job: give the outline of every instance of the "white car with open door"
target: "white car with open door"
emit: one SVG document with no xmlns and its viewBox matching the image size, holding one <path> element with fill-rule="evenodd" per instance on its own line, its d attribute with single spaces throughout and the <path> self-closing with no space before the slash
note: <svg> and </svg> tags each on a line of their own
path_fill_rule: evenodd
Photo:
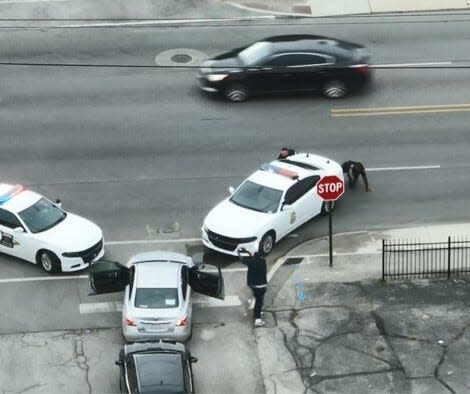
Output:
<svg viewBox="0 0 470 394">
<path fill-rule="evenodd" d="M 60 201 L 53 202 L 38 194 L 19 185 L 0 184 L 0 252 L 11 255 L 38 264 L 48 273 L 77 271 L 87 268 L 90 262 L 98 260 L 104 255 L 103 233 L 99 227 L 91 221 L 62 209 Z"/>
<path fill-rule="evenodd" d="M 261 168 L 248 177 L 237 189 L 229 188 L 231 195 L 213 208 L 205 218 L 202 229 L 202 240 L 206 247 L 226 254 L 237 255 L 238 248 L 243 247 L 253 252 L 258 250 L 266 255 L 271 251 L 275 243 L 298 227 L 319 214 L 328 212 L 328 206 L 317 193 L 317 182 L 326 175 L 335 175 L 343 179 L 343 173 L 340 164 L 328 158 L 308 153 L 300 153 L 282 159 L 263 164 Z"/>
<path fill-rule="evenodd" d="M 179 341 L 185 341 L 191 336 L 192 314 L 192 303 L 191 299 L 192 291 L 208 296 L 224 300 L 224 281 L 219 267 L 195 264 L 191 258 L 181 254 L 162 251 L 153 251 L 139 254 L 131 258 L 125 266 L 117 262 L 101 261 L 91 264 L 89 271 L 91 294 L 103 294 L 124 291 L 122 315 L 122 328 L 124 337 L 130 342 L 164 339 L 169 339 Z"/>
</svg>

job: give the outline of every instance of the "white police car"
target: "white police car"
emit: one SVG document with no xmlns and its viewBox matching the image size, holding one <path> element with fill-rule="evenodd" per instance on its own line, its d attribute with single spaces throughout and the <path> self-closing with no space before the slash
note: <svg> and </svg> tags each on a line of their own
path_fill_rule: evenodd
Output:
<svg viewBox="0 0 470 394">
<path fill-rule="evenodd" d="M 20 185 L 0 184 L 0 252 L 8 254 L 41 265 L 44 270 L 50 273 L 62 271 L 75 271 L 87 268 L 90 262 L 98 260 L 104 255 L 103 236 L 101 229 L 90 221 L 74 214 L 62 210 L 59 202 L 54 203 L 34 192 L 26 189 Z"/>
<path fill-rule="evenodd" d="M 272 249 L 275 243 L 299 226 L 321 213 L 326 213 L 328 209 L 328 203 L 324 203 L 317 193 L 316 186 L 319 180 L 326 175 L 335 175 L 344 180 L 341 165 L 329 158 L 307 153 L 300 153 L 281 160 L 277 160 L 262 165 L 260 169 L 248 177 L 236 190 L 229 188 L 231 195 L 212 209 L 206 217 L 202 229 L 202 237 L 204 245 L 209 248 L 227 254 L 236 255 L 239 247 L 268 254 Z"/>
</svg>

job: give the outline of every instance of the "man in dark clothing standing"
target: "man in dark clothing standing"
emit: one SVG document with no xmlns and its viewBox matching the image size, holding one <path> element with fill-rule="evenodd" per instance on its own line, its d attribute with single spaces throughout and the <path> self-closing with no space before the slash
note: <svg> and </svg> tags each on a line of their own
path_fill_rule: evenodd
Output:
<svg viewBox="0 0 470 394">
<path fill-rule="evenodd" d="M 254 323 L 255 327 L 260 327 L 265 325 L 265 323 L 261 318 L 261 311 L 262 309 L 264 296 L 267 288 L 267 274 L 266 261 L 260 252 L 251 253 L 245 248 L 238 249 L 238 254 L 240 258 L 240 261 L 248 267 L 247 274 L 247 284 L 251 289 L 255 298 L 254 315 Z"/>
<path fill-rule="evenodd" d="M 365 185 L 365 191 L 370 192 L 372 191 L 369 187 L 368 181 L 364 165 L 362 163 L 349 160 L 349 161 L 342 163 L 342 167 L 343 173 L 346 173 L 349 181 L 349 186 L 353 186 L 357 180 L 361 175 Z"/>
<path fill-rule="evenodd" d="M 278 160 L 282 159 L 286 159 L 289 156 L 295 155 L 296 154 L 295 150 L 291 148 L 283 147 L 278 157 Z"/>
</svg>

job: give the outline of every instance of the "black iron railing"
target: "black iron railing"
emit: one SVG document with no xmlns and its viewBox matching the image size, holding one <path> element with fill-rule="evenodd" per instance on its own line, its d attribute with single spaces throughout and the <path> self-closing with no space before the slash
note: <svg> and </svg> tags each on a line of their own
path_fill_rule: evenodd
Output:
<svg viewBox="0 0 470 394">
<path fill-rule="evenodd" d="M 448 237 L 447 242 L 421 242 L 402 240 L 382 240 L 382 281 L 388 278 L 407 277 L 417 277 L 444 276 L 448 277 L 470 273 L 470 240 L 459 240 Z"/>
</svg>

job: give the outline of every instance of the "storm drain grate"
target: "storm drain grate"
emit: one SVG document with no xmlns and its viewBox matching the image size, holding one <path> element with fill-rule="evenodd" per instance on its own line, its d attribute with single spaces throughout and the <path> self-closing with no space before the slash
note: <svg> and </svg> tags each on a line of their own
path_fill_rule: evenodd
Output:
<svg viewBox="0 0 470 394">
<path fill-rule="evenodd" d="M 298 264 L 304 259 L 301 257 L 297 257 L 299 258 L 288 258 L 284 261 L 283 265 L 293 265 Z"/>
</svg>

